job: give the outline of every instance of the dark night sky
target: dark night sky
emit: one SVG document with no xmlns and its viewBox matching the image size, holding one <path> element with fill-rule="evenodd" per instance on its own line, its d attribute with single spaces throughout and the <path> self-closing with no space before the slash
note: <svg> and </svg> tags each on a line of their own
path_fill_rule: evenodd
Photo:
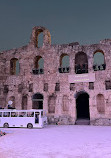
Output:
<svg viewBox="0 0 111 158">
<path fill-rule="evenodd" d="M 0 0 L 0 51 L 19 47 L 28 44 L 32 29 L 35 26 L 44 26 L 50 31 L 52 39 L 52 44 L 58 44 L 76 42 L 78 41 L 81 44 L 90 44 L 97 43 L 101 40 L 107 38 L 111 38 L 111 0 Z"/>
</svg>

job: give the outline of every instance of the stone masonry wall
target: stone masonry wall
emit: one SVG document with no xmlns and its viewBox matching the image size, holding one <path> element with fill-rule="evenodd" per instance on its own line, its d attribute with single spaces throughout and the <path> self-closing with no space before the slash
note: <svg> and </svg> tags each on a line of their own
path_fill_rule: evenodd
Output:
<svg viewBox="0 0 111 158">
<path fill-rule="evenodd" d="M 75 95 L 79 92 L 86 92 L 89 96 L 89 106 L 90 120 L 90 124 L 95 125 L 111 125 L 111 89 L 106 90 L 105 83 L 106 80 L 111 80 L 111 40 L 104 40 L 97 44 L 83 46 L 76 42 L 74 43 L 59 45 L 51 45 L 51 39 L 50 32 L 46 28 L 42 27 L 35 27 L 32 32 L 31 38 L 29 44 L 20 48 L 1 52 L 0 55 L 0 106 L 5 107 L 8 102 L 11 98 L 15 98 L 14 102 L 14 106 L 18 109 L 23 109 L 23 96 L 27 96 L 27 109 L 32 109 L 32 98 L 34 94 L 39 93 L 43 95 L 43 109 L 47 110 L 48 122 L 51 124 L 74 124 L 77 119 L 76 99 Z M 70 91 L 70 84 L 68 78 L 69 75 L 75 75 L 75 57 L 78 52 L 83 52 L 87 55 L 88 63 L 88 73 L 94 73 L 95 75 L 94 89 L 89 89 L 89 82 L 85 82 L 73 83 L 73 87 Z M 102 71 L 94 71 L 93 66 L 94 54 L 96 51 L 100 51 L 104 52 L 105 59 L 106 69 Z M 60 56 L 63 54 L 67 54 L 69 57 L 70 69 L 69 73 L 59 73 L 58 69 L 60 66 Z M 37 56 L 41 56 L 44 61 L 44 73 L 42 74 L 34 75 L 32 70 L 34 69 L 34 58 Z M 20 67 L 20 71 L 18 75 L 10 75 L 10 61 L 14 58 L 18 59 Z M 104 101 L 105 113 L 98 113 L 97 102 L 97 95 L 101 93 L 104 97 Z M 38 48 L 37 44 L 38 36 L 42 31 L 44 35 L 43 46 Z M 59 90 L 55 90 L 56 83 L 59 83 Z M 48 85 L 48 90 L 44 91 L 44 84 Z M 30 87 L 31 85 L 31 91 Z"/>
</svg>

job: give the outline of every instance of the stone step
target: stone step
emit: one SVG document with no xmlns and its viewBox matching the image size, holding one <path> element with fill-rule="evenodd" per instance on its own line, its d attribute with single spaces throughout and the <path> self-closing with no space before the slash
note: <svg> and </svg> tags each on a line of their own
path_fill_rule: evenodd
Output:
<svg viewBox="0 0 111 158">
<path fill-rule="evenodd" d="M 75 124 L 78 125 L 89 125 L 90 124 L 90 120 L 88 119 L 77 119 Z"/>
</svg>

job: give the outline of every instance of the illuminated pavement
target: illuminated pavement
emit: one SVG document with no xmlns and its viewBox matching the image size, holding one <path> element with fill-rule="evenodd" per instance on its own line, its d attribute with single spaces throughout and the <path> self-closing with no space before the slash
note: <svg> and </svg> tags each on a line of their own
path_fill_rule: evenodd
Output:
<svg viewBox="0 0 111 158">
<path fill-rule="evenodd" d="M 0 137 L 0 158 L 111 158 L 111 127 L 106 126 L 102 127 L 103 126 L 89 126 L 65 125 L 67 126 L 59 125 L 50 125 L 42 129 L 32 129 L 18 128 L 14 128 L 4 129 L 4 130 L 9 133 L 5 136 Z"/>
</svg>

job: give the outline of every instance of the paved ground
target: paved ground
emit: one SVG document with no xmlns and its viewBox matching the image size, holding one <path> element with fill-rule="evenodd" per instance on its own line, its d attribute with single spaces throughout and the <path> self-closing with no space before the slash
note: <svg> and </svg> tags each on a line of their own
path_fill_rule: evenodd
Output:
<svg viewBox="0 0 111 158">
<path fill-rule="evenodd" d="M 34 129 L 14 128 L 4 129 L 8 134 L 5 136 L 0 137 L 0 158 L 111 158 L 111 127 L 105 126 L 106 127 L 98 126 L 83 126 L 71 125 L 67 126 L 57 125 L 48 125 L 48 126 L 42 129 Z"/>
</svg>

